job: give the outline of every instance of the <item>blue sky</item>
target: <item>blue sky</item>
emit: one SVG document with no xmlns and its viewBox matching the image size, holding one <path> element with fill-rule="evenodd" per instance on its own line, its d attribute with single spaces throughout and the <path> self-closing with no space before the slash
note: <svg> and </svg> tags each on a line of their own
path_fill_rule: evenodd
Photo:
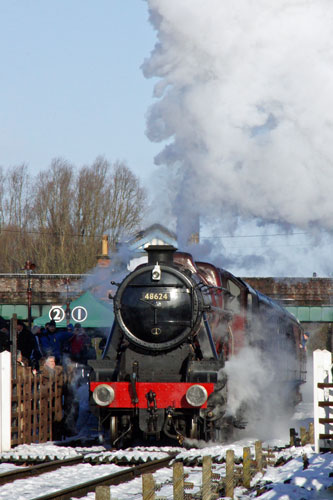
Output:
<svg viewBox="0 0 333 500">
<path fill-rule="evenodd" d="M 25 162 L 33 173 L 47 168 L 54 157 L 62 157 L 78 166 L 91 162 L 100 154 L 111 160 L 125 160 L 130 168 L 145 181 L 154 168 L 153 157 L 161 148 L 150 142 L 145 135 L 145 115 L 149 106 L 153 103 L 153 81 L 144 78 L 140 66 L 153 48 L 156 40 L 155 33 L 148 20 L 148 9 L 145 0 L 0 0 L 0 165 L 6 169 Z"/>
</svg>

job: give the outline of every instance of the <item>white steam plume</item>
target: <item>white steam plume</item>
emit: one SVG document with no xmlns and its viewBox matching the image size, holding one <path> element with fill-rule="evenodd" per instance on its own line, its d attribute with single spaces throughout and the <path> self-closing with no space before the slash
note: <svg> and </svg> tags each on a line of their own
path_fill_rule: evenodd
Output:
<svg viewBox="0 0 333 500">
<path fill-rule="evenodd" d="M 333 139 L 333 4 L 328 0 L 281 0 L 277 2 L 242 0 L 236 2 L 229 0 L 147 0 L 150 11 L 150 19 L 157 32 L 158 42 L 143 66 L 144 76 L 160 78 L 155 87 L 156 102 L 150 109 L 147 121 L 147 134 L 152 141 L 169 141 L 155 160 L 157 164 L 172 166 L 179 190 L 171 196 L 171 202 L 179 212 L 190 212 L 194 205 L 201 216 L 215 215 L 230 221 L 258 219 L 265 223 L 278 223 L 288 227 L 333 229 Z"/>
<path fill-rule="evenodd" d="M 227 361 L 223 370 L 228 375 L 228 393 L 227 414 L 236 415 L 240 410 L 243 418 L 247 423 L 245 430 L 238 433 L 244 436 L 254 434 L 263 439 L 270 437 L 282 437 L 289 428 L 294 407 L 292 403 L 290 388 L 287 381 L 287 369 L 295 366 L 295 356 L 286 350 L 275 355 L 273 351 L 264 353 L 256 347 L 244 346 L 237 354 Z"/>
</svg>

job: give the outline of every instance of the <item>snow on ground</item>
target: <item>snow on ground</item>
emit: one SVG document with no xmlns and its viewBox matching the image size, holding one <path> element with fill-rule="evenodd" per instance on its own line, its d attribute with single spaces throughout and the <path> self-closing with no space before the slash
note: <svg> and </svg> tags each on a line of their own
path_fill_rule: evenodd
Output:
<svg viewBox="0 0 333 500">
<path fill-rule="evenodd" d="M 283 457 L 290 460 L 281 467 L 268 467 L 264 474 L 257 474 L 253 479 L 251 485 L 266 485 L 267 489 L 259 498 L 254 490 L 251 494 L 241 487 L 236 488 L 234 499 L 239 500 L 248 500 L 255 498 L 266 500 L 284 500 L 333 499 L 333 453 L 316 454 L 312 445 L 302 447 L 286 448 L 276 453 L 276 458 Z M 114 464 L 100 465 L 80 464 L 74 467 L 64 467 L 59 470 L 26 480 L 19 480 L 0 487 L 0 500 L 30 500 L 64 487 L 73 485 L 76 478 L 79 482 L 88 481 L 101 475 L 111 474 L 124 468 Z M 103 452 L 106 456 L 111 453 L 102 446 L 72 448 L 65 446 L 56 446 L 53 442 L 44 444 L 20 445 L 9 452 L 0 454 L 2 460 L 14 455 L 30 457 L 70 458 L 83 453 L 92 455 Z M 249 446 L 253 455 L 256 438 L 247 438 L 227 445 L 205 445 L 200 448 L 192 449 L 177 448 L 179 458 L 210 455 L 214 457 L 225 457 L 227 449 L 234 449 L 236 457 L 242 457 L 243 447 Z M 137 478 L 123 485 L 111 486 L 111 498 L 121 500 L 140 500 L 142 496 L 142 478 Z M 313 416 L 313 407 L 311 401 L 306 401 L 298 406 L 289 427 L 295 427 L 297 432 L 302 425 L 307 427 Z M 156 495 L 170 499 L 173 497 L 172 472 L 167 467 L 154 473 L 155 483 L 163 485 Z M 201 484 L 201 469 L 196 467 L 184 467 L 184 471 L 190 475 L 186 480 L 195 484 L 191 493 L 199 492 Z M 163 458 L 167 452 L 176 450 L 168 447 L 159 448 L 155 446 L 143 454 L 146 460 L 149 455 L 154 458 Z M 288 443 L 289 428 L 287 428 L 280 439 L 271 440 L 263 443 L 264 447 L 283 447 Z M 125 454 L 128 460 L 142 455 L 142 449 L 138 448 L 130 450 L 121 450 L 116 453 L 120 459 Z M 214 472 L 225 475 L 225 464 L 214 465 Z M 3 463 L 0 466 L 0 473 L 13 469 L 15 465 Z M 303 471 L 303 455 L 307 455 L 309 466 Z M 95 500 L 95 493 L 89 493 L 83 500 Z"/>
</svg>

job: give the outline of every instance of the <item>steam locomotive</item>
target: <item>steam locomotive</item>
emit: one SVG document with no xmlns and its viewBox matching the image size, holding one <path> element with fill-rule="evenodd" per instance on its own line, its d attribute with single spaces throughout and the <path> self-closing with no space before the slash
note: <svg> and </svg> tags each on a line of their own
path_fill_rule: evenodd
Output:
<svg viewBox="0 0 333 500">
<path fill-rule="evenodd" d="M 114 297 L 115 320 L 101 359 L 89 361 L 92 371 L 90 378 L 90 406 L 93 413 L 98 417 L 101 431 L 109 430 L 112 446 L 119 446 L 139 436 L 150 441 L 166 437 L 182 442 L 186 437 L 211 441 L 225 441 L 235 428 L 244 428 L 247 408 L 241 405 L 234 413 L 228 407 L 229 392 L 226 366 L 246 345 L 260 350 L 272 364 L 283 363 L 276 371 L 279 381 L 287 390 L 287 404 L 292 404 L 299 399 L 299 389 L 304 379 L 304 354 L 301 349 L 302 328 L 296 318 L 279 305 L 227 271 L 205 262 L 195 262 L 190 254 L 177 252 L 173 246 L 162 245 L 147 247 L 148 263 L 140 265 L 121 282 Z"/>
</svg>

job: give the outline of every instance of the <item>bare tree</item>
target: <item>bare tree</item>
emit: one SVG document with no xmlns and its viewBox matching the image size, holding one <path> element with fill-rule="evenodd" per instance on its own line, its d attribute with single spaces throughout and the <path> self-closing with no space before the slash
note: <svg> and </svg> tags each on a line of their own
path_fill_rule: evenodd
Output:
<svg viewBox="0 0 333 500">
<path fill-rule="evenodd" d="M 43 272 L 63 272 L 70 272 L 70 265 L 74 251 L 71 239 L 73 233 L 72 218 L 74 182 L 74 170 L 72 166 L 65 161 L 57 159 L 52 161 L 50 168 L 46 171 L 40 172 L 37 177 L 35 189 L 34 210 L 34 227 L 38 237 L 35 241 L 35 246 L 36 260 L 38 260 L 38 268 Z"/>
<path fill-rule="evenodd" d="M 31 199 L 32 201 L 30 179 L 26 165 L 22 164 L 11 168 L 5 175 L 1 168 L 0 179 L 1 186 L 0 195 L 1 225 L 0 266 L 1 272 L 16 272 L 22 268 L 27 257 L 31 252 L 31 239 L 29 231 L 31 208 Z"/>
<path fill-rule="evenodd" d="M 131 234 L 139 227 L 145 203 L 145 193 L 137 178 L 125 164 L 118 162 L 111 164 L 100 156 L 95 162 L 76 171 L 72 165 L 61 159 L 54 159 L 47 170 L 41 172 L 30 182 L 25 164 L 15 168 L 3 176 L 3 181 L 0 191 L 0 212 L 2 216 L 2 231 L 0 235 L 0 270 L 10 272 L 22 269 L 26 260 L 32 260 L 37 266 L 38 271 L 43 273 L 83 273 L 95 266 L 97 256 L 100 252 L 102 235 L 108 234 L 113 247 L 124 234 Z M 2 172 L 0 168 L 0 182 L 2 178 Z"/>
<path fill-rule="evenodd" d="M 127 166 L 118 162 L 113 165 L 113 171 L 111 175 L 109 202 L 110 209 L 106 223 L 110 236 L 110 240 L 114 248 L 116 244 L 123 235 L 133 233 L 139 226 L 143 214 L 146 197 L 146 193 L 141 187 L 138 179 Z"/>
</svg>

